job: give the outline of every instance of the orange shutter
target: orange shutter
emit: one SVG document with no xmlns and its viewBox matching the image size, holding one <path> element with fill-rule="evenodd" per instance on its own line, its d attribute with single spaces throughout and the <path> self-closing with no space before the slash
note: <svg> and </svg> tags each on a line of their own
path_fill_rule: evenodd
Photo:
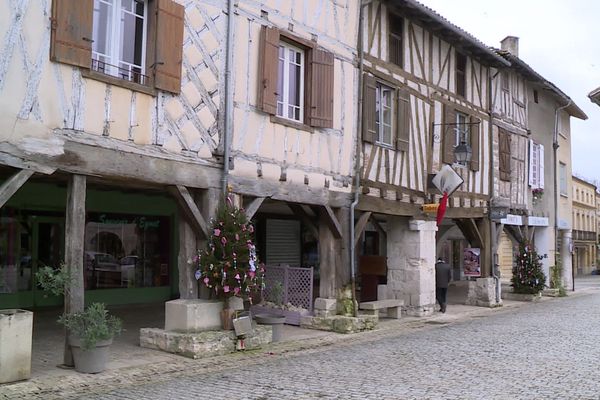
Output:
<svg viewBox="0 0 600 400">
<path fill-rule="evenodd" d="M 410 100 L 410 96 L 408 90 L 404 88 L 400 88 L 397 92 L 398 93 L 397 102 L 397 122 L 396 149 L 398 150 L 407 152 L 409 150 L 410 130 L 410 117 L 411 113 Z"/>
<path fill-rule="evenodd" d="M 274 115 L 277 113 L 277 83 L 278 79 L 279 47 L 279 39 L 280 35 L 278 29 L 269 27 L 263 26 L 261 32 L 260 55 L 260 65 L 259 70 L 261 74 L 259 85 L 259 100 L 258 98 L 259 107 L 266 113 Z"/>
<path fill-rule="evenodd" d="M 471 116 L 469 120 L 471 124 L 469 129 L 470 139 L 470 143 L 472 150 L 472 158 L 470 164 L 470 169 L 473 171 L 478 171 L 480 162 L 479 155 L 480 131 L 481 119 Z"/>
<path fill-rule="evenodd" d="M 442 162 L 449 164 L 453 164 L 455 161 L 454 151 L 456 139 L 457 120 L 456 111 L 451 107 L 447 105 L 444 105 L 444 119 L 443 124 L 441 127 L 442 153 Z"/>
<path fill-rule="evenodd" d="M 184 30 L 184 16 L 185 10 L 183 6 L 171 0 L 153 0 L 156 4 L 156 53 L 154 67 L 154 83 L 155 87 L 169 92 L 178 94 L 181 89 L 182 59 Z"/>
<path fill-rule="evenodd" d="M 374 143 L 377 138 L 376 111 L 376 82 L 375 78 L 366 74 L 363 77 L 363 98 L 362 131 L 362 136 L 364 141 Z"/>
<path fill-rule="evenodd" d="M 53 61 L 60 62 L 80 67 L 89 68 L 91 64 L 92 44 L 93 0 L 54 0 L 52 4 L 51 33 L 50 58 Z"/>
<path fill-rule="evenodd" d="M 329 128 L 333 128 L 333 96 L 334 74 L 334 58 L 333 54 L 321 49 L 313 49 L 311 52 L 311 98 L 309 112 L 309 125 L 317 127 Z"/>
</svg>

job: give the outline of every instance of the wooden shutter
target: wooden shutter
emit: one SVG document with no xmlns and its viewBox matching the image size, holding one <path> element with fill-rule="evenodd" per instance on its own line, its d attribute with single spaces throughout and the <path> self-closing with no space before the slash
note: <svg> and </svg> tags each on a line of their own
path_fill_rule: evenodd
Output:
<svg viewBox="0 0 600 400">
<path fill-rule="evenodd" d="M 447 105 L 444 105 L 444 118 L 443 125 L 441 127 L 442 151 L 442 160 L 444 163 L 453 164 L 455 160 L 454 150 L 456 138 L 457 119 L 456 112 L 453 108 Z"/>
<path fill-rule="evenodd" d="M 499 131 L 499 165 L 500 179 L 504 181 L 511 181 L 511 168 L 510 164 L 511 160 L 511 138 L 509 133 L 501 129 Z"/>
<path fill-rule="evenodd" d="M 334 74 L 334 58 L 333 54 L 321 49 L 313 49 L 311 52 L 311 92 L 309 114 L 309 125 L 317 127 L 329 128 L 333 128 L 333 96 Z"/>
<path fill-rule="evenodd" d="M 529 146 L 529 185 L 533 188 L 538 188 L 538 173 L 539 169 L 538 162 L 538 158 L 537 145 L 530 139 Z"/>
<path fill-rule="evenodd" d="M 91 64 L 92 48 L 93 0 L 54 0 L 52 4 L 50 57 L 52 61 L 60 62 L 80 67 L 89 68 Z"/>
<path fill-rule="evenodd" d="M 408 152 L 409 148 L 410 132 L 410 119 L 411 113 L 410 94 L 406 88 L 399 88 L 397 92 L 397 115 L 396 150 Z"/>
<path fill-rule="evenodd" d="M 154 65 L 154 84 L 156 88 L 178 94 L 181 89 L 182 59 L 183 49 L 184 25 L 184 16 L 185 10 L 183 6 L 171 0 L 153 0 L 156 14 L 156 49 Z"/>
<path fill-rule="evenodd" d="M 280 34 L 278 29 L 269 27 L 263 26 L 261 32 L 260 55 L 260 68 L 259 97 L 258 101 L 260 109 L 274 116 L 277 112 L 277 90 L 279 54 L 279 40 Z"/>
<path fill-rule="evenodd" d="M 480 125 L 481 119 L 471 116 L 469 119 L 470 123 L 469 128 L 470 143 L 472 150 L 472 158 L 470 164 L 470 169 L 473 171 L 478 171 L 480 162 L 479 148 L 480 140 Z"/>
<path fill-rule="evenodd" d="M 363 99 L 362 132 L 363 141 L 375 143 L 377 136 L 376 113 L 376 81 L 374 77 L 364 74 L 363 79 Z"/>
</svg>

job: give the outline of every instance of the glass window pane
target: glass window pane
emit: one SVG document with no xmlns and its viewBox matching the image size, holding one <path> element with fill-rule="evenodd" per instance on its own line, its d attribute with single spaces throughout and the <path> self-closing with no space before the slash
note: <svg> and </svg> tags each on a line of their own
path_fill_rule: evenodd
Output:
<svg viewBox="0 0 600 400">
<path fill-rule="evenodd" d="M 292 64 L 290 64 L 289 69 L 289 103 L 296 106 L 300 106 L 300 67 Z"/>
<path fill-rule="evenodd" d="M 391 126 L 385 125 L 384 124 L 383 135 L 383 142 L 386 144 L 390 144 L 392 143 L 391 136 Z"/>
<path fill-rule="evenodd" d="M 113 28 L 112 19 L 112 6 L 103 1 L 95 0 L 94 4 L 93 21 L 93 37 L 92 48 L 93 52 L 100 53 L 106 56 L 110 55 L 111 49 L 112 32 Z"/>
</svg>

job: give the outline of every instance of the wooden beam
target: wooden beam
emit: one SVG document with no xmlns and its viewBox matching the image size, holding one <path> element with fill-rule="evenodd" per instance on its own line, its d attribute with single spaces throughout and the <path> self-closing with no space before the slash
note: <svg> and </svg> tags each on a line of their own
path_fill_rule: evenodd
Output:
<svg viewBox="0 0 600 400">
<path fill-rule="evenodd" d="M 368 212 L 363 212 L 359 218 L 359 219 L 355 225 L 354 234 L 354 244 L 355 248 L 357 246 L 361 236 L 372 214 L 371 212 L 367 211 Z"/>
<path fill-rule="evenodd" d="M 0 153 L 0 164 L 10 166 L 16 168 L 27 170 L 32 170 L 35 172 L 48 175 L 55 172 L 56 168 L 49 167 L 35 162 L 31 161 L 24 160 L 11 154 L 5 153 Z"/>
<path fill-rule="evenodd" d="M 254 199 L 253 199 L 247 207 L 245 207 L 245 212 L 248 220 L 251 220 L 264 201 L 266 197 L 258 197 Z"/>
<path fill-rule="evenodd" d="M 445 215 L 445 218 L 456 219 L 479 218 L 483 218 L 486 214 L 485 215 L 486 208 L 482 207 L 453 207 L 451 208 L 447 208 Z"/>
<path fill-rule="evenodd" d="M 72 175 L 69 179 L 67 191 L 67 198 L 65 228 L 65 262 L 66 268 L 70 275 L 72 280 L 68 290 L 65 291 L 64 306 L 64 311 L 68 314 L 83 311 L 84 307 L 84 248 L 86 201 L 86 177 L 81 175 Z M 73 366 L 72 354 L 68 342 L 68 335 L 65 335 L 65 347 L 63 357 L 64 365 Z"/>
<path fill-rule="evenodd" d="M 209 228 L 206 221 L 195 202 L 191 194 L 185 186 L 177 185 L 178 186 L 168 188 L 178 201 L 181 209 L 187 217 L 188 221 L 196 233 L 207 239 L 210 237 Z"/>
<path fill-rule="evenodd" d="M 313 218 L 303 209 L 301 205 L 294 203 L 286 203 L 292 212 L 299 218 L 300 218 L 304 225 L 310 230 L 314 237 L 318 239 L 319 235 L 319 231 L 317 225 L 313 222 Z"/>
<path fill-rule="evenodd" d="M 324 215 L 326 218 L 326 222 L 330 229 L 335 239 L 339 239 L 343 237 L 342 229 L 340 224 L 332 208 L 327 205 L 323 206 L 324 211 Z"/>
<path fill-rule="evenodd" d="M 415 216 L 421 214 L 420 206 L 400 201 L 389 200 L 367 195 L 360 197 L 359 202 L 356 208 L 361 211 L 370 211 L 374 213 L 378 213 L 391 215 L 408 216 Z"/>
<path fill-rule="evenodd" d="M 375 227 L 377 231 L 381 234 L 383 239 L 385 240 L 387 237 L 387 233 L 383 227 L 381 225 L 374 217 L 375 216 L 371 216 L 370 221 Z"/>
<path fill-rule="evenodd" d="M 483 247 L 484 244 L 483 235 L 474 219 L 470 218 L 466 221 L 471 227 L 479 246 Z"/>
<path fill-rule="evenodd" d="M 14 175 L 6 181 L 0 187 L 0 208 L 2 208 L 7 201 L 17 192 L 34 173 L 34 171 L 30 170 L 21 170 Z"/>
<path fill-rule="evenodd" d="M 316 188 L 305 185 L 300 185 L 292 184 L 287 182 L 273 181 L 266 179 L 254 179 L 230 175 L 229 182 L 234 192 L 244 195 L 256 197 L 267 197 L 276 200 L 302 204 L 323 205 L 328 205 L 335 208 L 345 206 L 349 207 L 352 200 L 352 193 L 338 192 L 323 188 Z"/>
</svg>

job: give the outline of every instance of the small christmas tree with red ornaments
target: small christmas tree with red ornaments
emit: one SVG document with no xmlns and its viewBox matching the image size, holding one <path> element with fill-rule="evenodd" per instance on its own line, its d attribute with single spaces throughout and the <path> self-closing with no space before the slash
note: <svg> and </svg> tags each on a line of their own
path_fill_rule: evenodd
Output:
<svg viewBox="0 0 600 400">
<path fill-rule="evenodd" d="M 514 293 L 531 294 L 536 294 L 544 290 L 546 278 L 542 268 L 541 258 L 536 251 L 534 246 L 528 241 L 522 241 L 519 245 L 519 251 L 516 257 L 515 263 L 512 270 L 512 277 L 511 282 Z"/>
<path fill-rule="evenodd" d="M 197 267 L 195 275 L 197 280 L 209 288 L 214 296 L 225 301 L 224 309 L 229 308 L 229 299 L 234 296 L 249 300 L 252 304 L 253 296 L 261 291 L 264 285 L 264 266 L 258 264 L 255 245 L 253 241 L 254 227 L 248 220 L 245 211 L 235 206 L 229 196 L 219 208 L 213 221 L 206 249 L 199 251 L 195 260 Z"/>
</svg>

